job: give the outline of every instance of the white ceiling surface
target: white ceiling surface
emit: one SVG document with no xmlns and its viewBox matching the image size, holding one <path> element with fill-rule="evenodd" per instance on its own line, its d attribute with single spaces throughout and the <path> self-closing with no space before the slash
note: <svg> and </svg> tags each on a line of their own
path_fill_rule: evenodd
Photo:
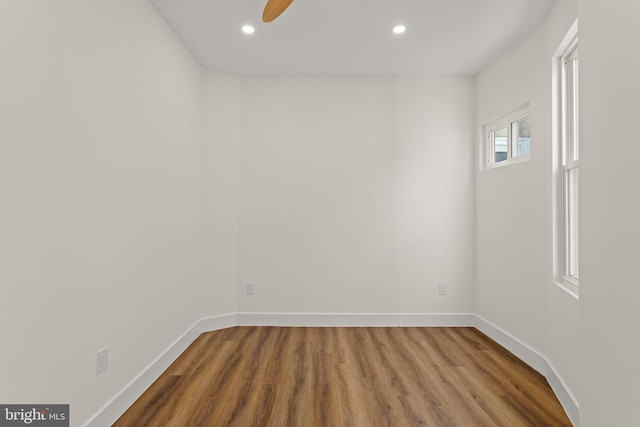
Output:
<svg viewBox="0 0 640 427">
<path fill-rule="evenodd" d="M 416 76 L 425 75 L 474 76 L 507 49 L 518 41 L 545 19 L 555 0 L 295 0 L 281 16 L 271 23 L 262 23 L 261 16 L 266 0 L 150 0 L 202 66 L 213 70 L 242 76 L 303 75 Z M 397 24 L 405 24 L 408 30 L 402 35 L 393 34 L 392 29 Z M 251 35 L 244 34 L 240 28 L 246 24 L 254 25 L 256 32 Z"/>
</svg>

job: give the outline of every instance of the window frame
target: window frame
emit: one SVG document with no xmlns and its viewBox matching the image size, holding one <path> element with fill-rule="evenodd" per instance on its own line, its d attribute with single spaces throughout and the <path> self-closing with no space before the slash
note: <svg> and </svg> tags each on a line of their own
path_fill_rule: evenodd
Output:
<svg viewBox="0 0 640 427">
<path fill-rule="evenodd" d="M 554 282 L 575 297 L 579 299 L 579 149 L 579 91 L 578 87 L 579 75 L 579 53 L 577 19 L 560 45 L 554 56 L 554 147 L 554 234 Z"/>
<path fill-rule="evenodd" d="M 529 153 L 518 155 L 513 153 L 517 153 L 517 135 L 514 139 L 514 128 L 517 123 L 526 119 L 532 120 L 529 104 L 528 103 L 509 113 L 487 123 L 482 128 L 482 142 L 481 170 L 495 168 L 522 162 L 530 160 L 531 152 L 531 148 Z M 507 128 L 507 159 L 497 162 L 495 160 L 495 132 Z"/>
<path fill-rule="evenodd" d="M 577 86 L 578 82 L 578 67 L 579 51 L 576 37 L 563 57 L 563 131 L 563 159 L 562 166 L 563 170 L 564 206 L 564 254 L 565 258 L 563 278 L 579 285 L 579 255 L 578 234 L 579 224 L 578 220 L 579 204 L 579 134 L 578 123 L 579 111 Z"/>
</svg>

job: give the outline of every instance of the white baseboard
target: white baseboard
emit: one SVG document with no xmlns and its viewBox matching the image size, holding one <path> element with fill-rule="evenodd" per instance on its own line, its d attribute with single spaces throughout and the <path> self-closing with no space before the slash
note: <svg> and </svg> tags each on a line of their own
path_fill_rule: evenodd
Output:
<svg viewBox="0 0 640 427">
<path fill-rule="evenodd" d="M 515 355 L 541 374 L 546 378 L 557 397 L 574 426 L 578 427 L 579 423 L 579 406 L 577 401 L 571 392 L 547 358 L 540 353 L 487 320 L 478 315 L 474 315 L 475 319 L 475 327 Z"/>
<path fill-rule="evenodd" d="M 474 326 L 474 314 L 433 314 L 411 313 L 404 314 L 396 313 L 237 313 L 238 326 L 283 326 L 316 327 L 389 327 L 397 326 L 404 327 L 467 326 Z"/>
<path fill-rule="evenodd" d="M 571 392 L 557 372 L 552 364 L 548 361 L 548 366 L 549 368 L 545 376 L 550 385 L 571 421 L 575 427 L 579 427 L 579 404 L 577 400 Z"/>
<path fill-rule="evenodd" d="M 102 427 L 111 426 L 179 356 L 201 333 L 236 326 L 237 324 L 236 313 L 201 319 L 189 328 L 160 355 L 152 362 L 135 378 L 126 386 L 109 402 L 105 405 L 89 420 L 82 426 L 89 427 Z"/>
<path fill-rule="evenodd" d="M 480 331 L 487 335 L 499 344 L 504 347 L 537 371 L 544 375 L 547 369 L 548 365 L 545 358 L 541 354 L 524 343 L 480 316 L 476 314 L 474 326 Z"/>
<path fill-rule="evenodd" d="M 574 425 L 578 426 L 579 407 L 574 397 L 548 360 L 538 352 L 503 330 L 476 314 L 456 313 L 449 314 L 395 313 L 368 313 L 364 314 L 350 313 L 234 313 L 201 319 L 192 326 L 87 422 L 82 426 L 87 427 L 102 427 L 111 426 L 135 401 L 201 333 L 237 326 L 346 327 L 444 327 L 474 327 L 481 331 L 545 376 Z"/>
</svg>

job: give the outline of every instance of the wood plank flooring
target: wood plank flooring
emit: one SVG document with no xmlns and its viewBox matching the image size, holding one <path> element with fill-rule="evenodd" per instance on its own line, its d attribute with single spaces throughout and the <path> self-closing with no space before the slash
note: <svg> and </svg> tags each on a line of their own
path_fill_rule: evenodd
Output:
<svg viewBox="0 0 640 427">
<path fill-rule="evenodd" d="M 132 406 L 114 425 L 119 427 L 132 426 L 170 426 L 185 427 L 208 426 L 341 427 L 406 426 L 572 426 L 544 377 L 474 328 L 334 328 L 236 327 L 202 334 Z"/>
</svg>

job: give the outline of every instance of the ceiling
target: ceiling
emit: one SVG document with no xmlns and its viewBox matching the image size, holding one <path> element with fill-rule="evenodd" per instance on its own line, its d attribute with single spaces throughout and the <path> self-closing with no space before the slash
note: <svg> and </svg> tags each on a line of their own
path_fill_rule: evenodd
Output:
<svg viewBox="0 0 640 427">
<path fill-rule="evenodd" d="M 506 50 L 516 43 L 545 19 L 555 0 L 297 0 L 274 22 L 262 24 L 261 17 L 266 0 L 149 0 L 204 68 L 242 76 L 305 75 L 416 76 L 427 75 L 474 76 Z M 393 34 L 392 27 L 403 23 L 407 29 L 404 34 Z M 255 34 L 243 34 L 241 27 L 247 24 L 255 26 Z"/>
</svg>

